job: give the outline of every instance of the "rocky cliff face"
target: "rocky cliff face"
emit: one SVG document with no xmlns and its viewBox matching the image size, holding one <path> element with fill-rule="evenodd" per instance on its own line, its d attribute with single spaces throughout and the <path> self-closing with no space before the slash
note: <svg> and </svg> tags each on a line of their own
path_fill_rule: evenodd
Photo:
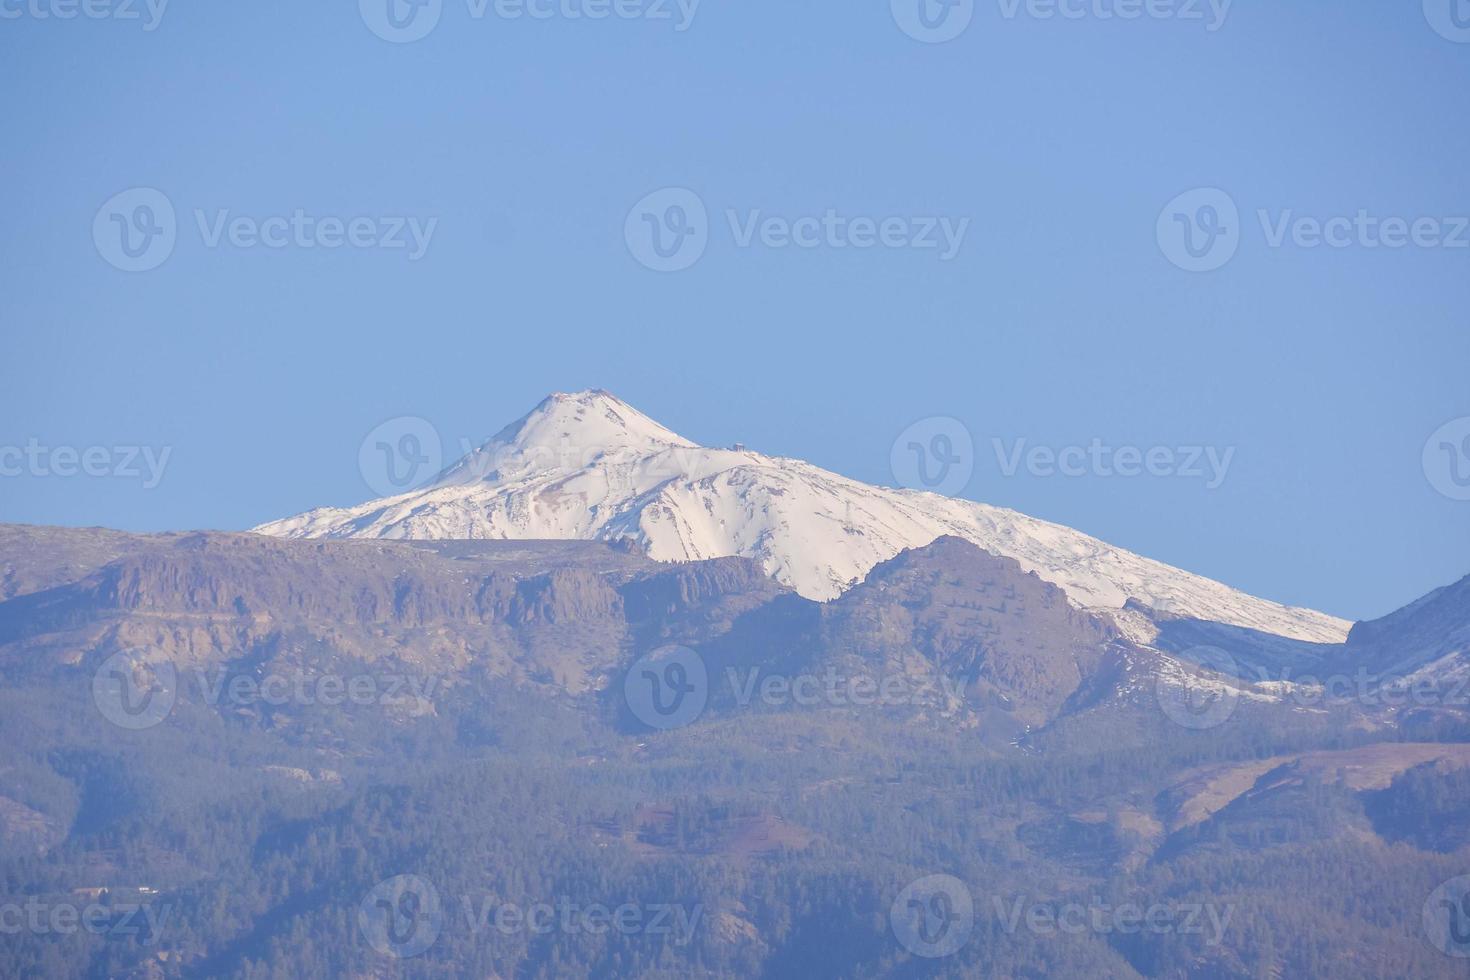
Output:
<svg viewBox="0 0 1470 980">
<path fill-rule="evenodd" d="M 807 600 L 766 575 L 756 560 L 733 557 L 678 563 L 653 562 L 635 550 L 595 541 L 494 541 L 286 540 L 251 534 L 204 533 L 138 536 L 88 530 L 0 527 L 9 598 L 0 602 L 0 670 L 91 669 L 117 651 L 143 663 L 259 673 L 273 668 L 307 675 L 357 663 L 458 684 L 502 683 L 555 698 L 574 698 L 593 715 L 606 714 L 608 691 L 637 657 L 670 643 L 691 646 L 709 663 L 715 712 L 735 706 L 730 671 L 750 681 L 835 675 L 841 684 L 896 684 L 909 694 L 897 708 L 990 730 L 1003 742 L 1087 707 L 1141 704 L 1138 692 L 1183 674 L 1172 654 L 1123 635 L 1112 618 L 1080 608 L 1060 589 L 1014 559 L 991 554 L 956 536 L 900 552 L 831 603 Z M 1467 643 L 1467 579 L 1376 623 L 1360 624 L 1346 646 L 1312 650 L 1310 666 L 1366 664 L 1377 671 L 1431 670 L 1441 680 L 1460 670 Z M 1292 710 L 1281 690 L 1261 688 L 1251 698 Z M 1208 639 L 1229 625 L 1197 623 Z"/>
<path fill-rule="evenodd" d="M 711 698 L 727 707 L 745 698 L 760 706 L 760 684 L 771 680 L 780 692 L 797 677 L 809 686 L 814 704 L 846 710 L 861 697 L 879 710 L 943 719 L 949 724 L 979 729 L 1000 745 L 1055 718 L 1080 691 L 1114 676 L 1125 651 L 1144 658 L 1153 654 L 1130 645 L 1108 622 L 1070 605 L 1062 591 L 1009 559 L 992 555 L 962 539 L 946 536 L 923 548 L 910 549 L 875 567 L 869 577 L 829 604 L 813 603 L 791 595 L 776 598 L 737 620 L 732 629 L 703 649 L 716 679 Z"/>
<path fill-rule="evenodd" d="M 916 655 L 927 666 L 950 678 L 961 677 L 971 682 L 971 701 L 997 700 L 1014 708 L 1017 718 L 1028 724 L 1044 724 L 1123 641 L 1112 624 L 1070 605 L 1062 590 L 1021 567 L 1015 560 L 992 555 L 959 538 L 946 537 L 925 548 L 909 550 L 876 567 L 865 582 L 831 605 L 827 612 L 826 641 L 830 651 L 850 651 L 870 661 L 898 668 L 906 658 Z"/>
<path fill-rule="evenodd" d="M 282 540 L 251 534 L 195 534 L 109 538 L 110 549 L 94 549 L 96 567 L 75 561 L 90 531 L 9 530 L 9 565 L 37 587 L 0 604 L 0 661 L 86 665 L 125 648 L 147 661 L 189 665 L 287 663 L 306 672 L 339 658 L 452 678 L 472 672 L 578 696 L 606 686 L 632 658 L 666 643 L 688 644 L 708 651 L 714 665 L 777 669 L 785 676 L 834 667 L 876 681 L 894 678 L 927 683 L 932 706 L 941 707 L 944 680 L 1029 724 L 1043 723 L 1097 668 L 1118 636 L 1106 623 L 1072 606 L 1059 588 L 959 538 L 945 538 L 879 565 L 865 582 L 827 606 L 803 599 L 768 577 L 754 560 L 736 557 L 676 564 L 655 563 L 632 551 L 594 542 L 450 542 Z"/>
<path fill-rule="evenodd" d="M 550 678 L 573 693 L 584 691 L 595 674 L 616 669 L 642 634 L 693 641 L 719 634 L 740 613 L 786 591 L 746 559 L 723 559 L 686 565 L 655 564 L 634 552 L 600 543 L 284 541 L 248 534 L 187 534 L 109 539 L 119 547 L 97 554 L 98 566 L 74 560 L 88 531 L 6 529 L 8 568 L 31 589 L 0 604 L 0 658 L 77 663 L 130 647 L 145 658 L 189 665 L 228 663 L 313 645 L 364 663 L 390 659 L 416 671 L 453 672 L 476 666 L 498 676 Z"/>
</svg>

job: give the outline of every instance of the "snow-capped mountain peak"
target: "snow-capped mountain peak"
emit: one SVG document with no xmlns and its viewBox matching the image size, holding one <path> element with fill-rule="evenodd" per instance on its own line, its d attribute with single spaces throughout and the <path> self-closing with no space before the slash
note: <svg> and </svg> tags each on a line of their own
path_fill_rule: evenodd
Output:
<svg viewBox="0 0 1470 980">
<path fill-rule="evenodd" d="M 1131 634 L 1148 627 L 1122 609 L 1130 598 L 1148 607 L 1166 606 L 1171 615 L 1215 621 L 1309 641 L 1342 642 L 1350 624 L 1322 613 L 1277 604 L 1106 544 L 1075 530 L 990 505 L 926 493 L 870 486 L 803 462 L 739 449 L 707 449 L 679 436 L 607 392 L 594 390 L 550 397 L 417 491 L 348 508 L 324 508 L 257 527 L 257 532 L 285 537 L 363 537 L 446 539 L 635 539 L 654 560 L 680 561 L 739 555 L 759 560 L 767 572 L 809 598 L 830 600 L 905 548 L 923 546 L 946 534 L 965 538 L 1063 588 L 1075 605 L 1106 612 Z"/>
<path fill-rule="evenodd" d="M 490 443 L 510 443 L 522 448 L 559 444 L 565 440 L 579 447 L 656 450 L 672 446 L 695 447 L 694 443 L 678 435 L 605 390 L 594 389 L 573 393 L 552 393 L 528 414 L 493 437 Z"/>
<path fill-rule="evenodd" d="M 633 459 L 675 448 L 696 448 L 693 444 L 604 390 L 596 389 L 572 393 L 552 393 L 524 417 L 509 425 L 435 479 L 433 486 L 456 485 L 485 481 L 497 482 L 517 474 L 533 472 L 571 474 L 609 458 Z"/>
</svg>

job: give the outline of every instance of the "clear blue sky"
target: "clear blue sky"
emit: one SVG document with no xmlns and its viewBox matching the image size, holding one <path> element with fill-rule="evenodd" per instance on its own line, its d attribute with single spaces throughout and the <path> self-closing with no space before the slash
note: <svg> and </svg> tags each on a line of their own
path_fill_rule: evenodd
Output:
<svg viewBox="0 0 1470 980">
<path fill-rule="evenodd" d="M 1377 615 L 1470 571 L 1470 504 L 1436 493 L 1420 462 L 1430 432 L 1470 411 L 1470 249 L 1270 246 L 1254 212 L 1419 218 L 1470 215 L 1470 47 L 1435 33 L 1416 0 L 1289 3 L 1237 0 L 1220 30 L 1182 19 L 1107 20 L 1005 16 L 1001 0 L 977 3 L 969 29 L 947 44 L 921 44 L 898 29 L 887 0 L 794 3 L 704 0 L 687 31 L 666 20 L 473 19 L 464 0 L 445 0 L 438 28 L 413 44 L 381 41 L 351 3 L 171 4 L 152 32 L 139 21 L 42 18 L 8 0 L 0 27 L 3 136 L 0 445 L 172 447 L 163 482 L 26 474 L 0 479 L 0 520 L 141 529 L 242 528 L 317 505 L 368 498 L 356 460 L 363 434 L 389 416 L 432 419 L 450 443 L 484 438 L 552 391 L 604 386 L 690 438 L 797 456 L 869 482 L 890 483 L 889 444 L 915 418 L 955 415 L 974 433 L 979 457 L 966 496 L 1026 511 L 1265 596 L 1356 618 Z M 990 440 L 1237 447 L 1226 482 L 1213 491 L 1194 479 L 1002 475 Z M 724 209 L 769 214 L 971 218 L 962 250 L 949 262 L 926 250 L 738 247 Z M 401 250 L 208 247 L 195 212 L 439 218 L 427 253 L 414 262 Z M 709 248 L 689 270 L 653 273 L 629 254 L 623 223 L 640 197 L 666 186 L 691 188 L 710 209 Z M 1164 257 L 1155 228 L 1166 201 L 1199 186 L 1224 189 L 1241 210 L 1238 254 L 1215 272 L 1187 273 Z M 175 251 L 151 272 L 119 272 L 94 246 L 93 220 L 109 197 L 135 186 L 161 189 L 179 214 Z"/>
</svg>

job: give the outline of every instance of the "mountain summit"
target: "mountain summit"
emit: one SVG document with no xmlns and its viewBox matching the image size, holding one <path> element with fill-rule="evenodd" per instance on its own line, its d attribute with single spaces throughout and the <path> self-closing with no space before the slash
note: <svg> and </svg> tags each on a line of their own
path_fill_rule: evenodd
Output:
<svg viewBox="0 0 1470 980">
<path fill-rule="evenodd" d="M 744 450 L 705 448 L 686 440 L 605 391 L 554 394 L 418 490 L 348 508 L 323 508 L 259 526 L 258 533 L 290 538 L 493 539 L 633 539 L 656 561 L 682 561 L 739 555 L 757 560 L 767 572 L 808 598 L 831 600 L 896 554 L 948 534 L 969 540 L 1062 588 L 1075 605 L 1105 613 L 1142 643 L 1153 640 L 1151 619 L 1136 610 L 1166 608 L 1171 616 L 1212 621 L 1313 642 L 1342 642 L 1350 624 L 1325 614 L 1270 602 L 1118 548 L 1071 529 L 985 504 L 914 491 L 869 486 L 806 463 Z"/>
<path fill-rule="evenodd" d="M 543 448 L 599 451 L 612 450 L 631 450 L 651 452 L 672 447 L 695 448 L 695 444 L 671 431 L 605 390 L 596 389 L 575 393 L 552 393 L 523 418 L 504 428 L 478 451 L 489 452 L 501 447 L 512 447 L 519 452 L 532 452 Z"/>
</svg>

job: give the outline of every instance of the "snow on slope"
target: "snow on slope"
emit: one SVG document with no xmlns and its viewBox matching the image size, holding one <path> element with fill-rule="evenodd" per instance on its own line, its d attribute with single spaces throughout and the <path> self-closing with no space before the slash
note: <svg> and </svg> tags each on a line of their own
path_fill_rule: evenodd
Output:
<svg viewBox="0 0 1470 980">
<path fill-rule="evenodd" d="M 324 508 L 257 527 L 256 532 L 285 537 L 359 537 L 449 539 L 636 539 L 655 560 L 678 561 L 737 555 L 759 559 L 768 572 L 809 598 L 829 600 L 904 548 L 922 546 L 947 533 L 969 539 L 989 551 L 1017 559 L 1025 568 L 1062 587 L 1077 605 L 1116 613 L 1130 597 L 1152 606 L 1166 601 L 1172 614 L 1212 620 L 1311 641 L 1342 642 L 1350 624 L 1325 614 L 1254 598 L 1218 583 L 1124 551 L 1071 529 L 997 507 L 928 493 L 872 487 L 800 461 L 745 451 L 698 447 L 602 390 L 554 395 L 417 491 L 348 508 Z"/>
</svg>

